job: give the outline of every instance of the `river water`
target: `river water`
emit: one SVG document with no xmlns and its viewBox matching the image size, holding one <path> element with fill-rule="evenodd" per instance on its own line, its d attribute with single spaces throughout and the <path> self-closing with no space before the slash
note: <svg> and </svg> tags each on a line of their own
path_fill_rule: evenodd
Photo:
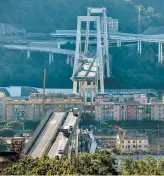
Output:
<svg viewBox="0 0 164 176">
<path fill-rule="evenodd" d="M 18 87 L 14 86 L 9 86 L 11 87 L 0 87 L 0 88 L 4 88 L 7 89 L 10 94 L 11 97 L 20 97 L 21 95 L 21 86 L 16 86 Z M 46 93 L 62 93 L 67 94 L 72 93 L 72 89 L 46 89 Z M 39 94 L 40 92 L 41 94 L 43 89 L 41 88 L 30 87 L 32 88 L 36 88 L 34 89 L 38 90 Z"/>
</svg>

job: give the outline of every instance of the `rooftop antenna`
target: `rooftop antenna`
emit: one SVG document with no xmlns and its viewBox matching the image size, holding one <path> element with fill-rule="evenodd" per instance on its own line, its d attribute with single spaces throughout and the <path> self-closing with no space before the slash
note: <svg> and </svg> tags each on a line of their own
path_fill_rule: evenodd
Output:
<svg viewBox="0 0 164 176">
<path fill-rule="evenodd" d="M 45 114 L 44 110 L 45 104 L 45 94 L 46 80 L 46 69 L 44 69 L 44 73 L 43 86 L 43 90 L 42 103 L 42 120 L 44 118 L 44 114 Z"/>
</svg>

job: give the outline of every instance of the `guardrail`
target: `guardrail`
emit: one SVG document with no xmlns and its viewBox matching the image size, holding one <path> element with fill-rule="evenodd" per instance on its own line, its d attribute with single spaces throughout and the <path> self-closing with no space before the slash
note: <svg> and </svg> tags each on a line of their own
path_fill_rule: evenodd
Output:
<svg viewBox="0 0 164 176">
<path fill-rule="evenodd" d="M 45 148 L 46 154 L 47 154 L 51 148 L 53 144 L 59 133 L 59 128 L 63 123 L 68 115 L 68 112 L 64 113 L 64 115 L 62 117 L 62 119 L 60 123 L 58 128 L 56 130 L 52 138 L 49 142 L 46 149 Z"/>
<path fill-rule="evenodd" d="M 81 113 L 79 113 L 79 114 L 76 121 L 74 125 L 74 127 L 71 133 L 65 146 L 63 150 L 63 153 L 62 158 L 67 152 L 67 150 L 70 143 L 72 139 L 74 134 L 76 133 L 76 129 L 80 121 L 81 117 Z"/>
<path fill-rule="evenodd" d="M 50 109 L 46 114 L 44 119 L 42 119 L 42 120 L 36 129 L 33 135 L 33 136 L 27 144 L 24 149 L 24 154 L 28 154 L 35 142 L 38 137 L 38 136 L 43 129 L 47 123 L 50 117 L 51 117 L 53 113 Z"/>
</svg>

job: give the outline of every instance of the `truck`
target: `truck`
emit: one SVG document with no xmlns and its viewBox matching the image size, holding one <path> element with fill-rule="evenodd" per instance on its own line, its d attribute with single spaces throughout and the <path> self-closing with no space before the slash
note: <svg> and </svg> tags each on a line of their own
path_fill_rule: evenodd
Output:
<svg viewBox="0 0 164 176">
<path fill-rule="evenodd" d="M 78 117 L 79 113 L 79 109 L 77 108 L 72 108 L 73 115 L 77 117 Z"/>
<path fill-rule="evenodd" d="M 69 136 L 71 133 L 73 129 L 73 127 L 71 126 L 64 126 L 64 128 L 61 128 L 60 131 L 64 133 L 64 136 L 69 137 Z"/>
</svg>

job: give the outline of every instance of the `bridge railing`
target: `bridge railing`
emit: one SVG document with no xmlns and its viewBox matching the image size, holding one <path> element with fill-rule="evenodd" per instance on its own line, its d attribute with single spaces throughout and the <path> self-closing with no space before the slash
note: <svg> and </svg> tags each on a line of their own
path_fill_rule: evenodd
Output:
<svg viewBox="0 0 164 176">
<path fill-rule="evenodd" d="M 40 133 L 43 129 L 47 123 L 49 119 L 52 115 L 53 114 L 52 110 L 49 110 L 46 114 L 44 118 L 43 120 L 42 118 L 42 120 L 36 129 L 34 133 L 32 138 L 28 142 L 25 147 L 24 152 L 24 154 L 28 154 L 32 147 L 34 143 L 38 137 Z"/>
</svg>

